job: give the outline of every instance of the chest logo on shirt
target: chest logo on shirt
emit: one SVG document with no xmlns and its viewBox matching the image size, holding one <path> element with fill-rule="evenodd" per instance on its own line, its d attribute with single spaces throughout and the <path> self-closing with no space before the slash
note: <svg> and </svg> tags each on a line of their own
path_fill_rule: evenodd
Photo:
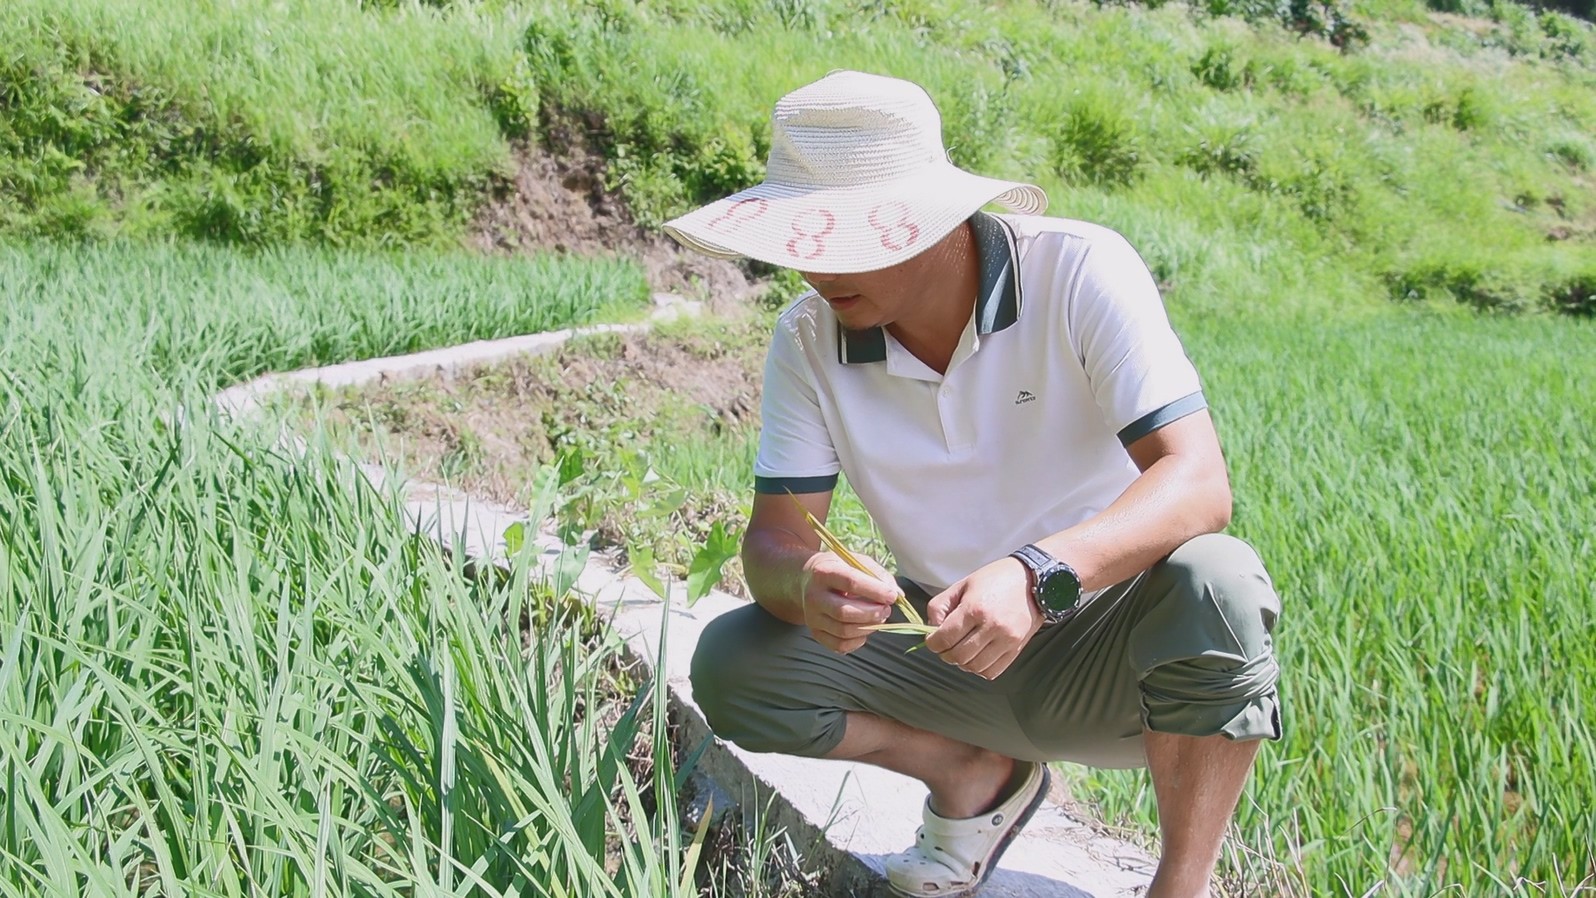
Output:
<svg viewBox="0 0 1596 898">
<path fill-rule="evenodd" d="M 1015 406 L 1035 401 L 1037 398 L 1035 394 L 1028 390 L 1021 389 L 1018 393 L 1014 401 Z"/>
</svg>

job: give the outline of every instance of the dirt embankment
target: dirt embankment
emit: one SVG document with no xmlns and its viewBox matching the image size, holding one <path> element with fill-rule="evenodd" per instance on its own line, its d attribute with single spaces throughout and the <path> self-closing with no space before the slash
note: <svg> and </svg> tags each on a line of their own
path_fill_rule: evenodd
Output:
<svg viewBox="0 0 1596 898">
<path fill-rule="evenodd" d="M 638 226 L 617 194 L 607 189 L 606 165 L 579 126 L 571 125 L 557 131 L 558 152 L 525 143 L 515 150 L 515 176 L 502 183 L 472 224 L 472 244 L 487 252 L 553 251 L 583 255 L 617 255 L 633 259 L 642 265 L 654 290 L 704 301 L 711 311 L 725 313 L 763 291 L 764 283 L 741 264 L 710 258 L 685 250 L 662 233 Z"/>
</svg>

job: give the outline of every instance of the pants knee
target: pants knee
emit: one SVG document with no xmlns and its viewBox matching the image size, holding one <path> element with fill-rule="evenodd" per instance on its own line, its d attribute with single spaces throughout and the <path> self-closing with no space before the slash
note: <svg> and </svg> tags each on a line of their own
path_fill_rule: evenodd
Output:
<svg viewBox="0 0 1596 898">
<path fill-rule="evenodd" d="M 801 655 L 794 643 L 808 637 L 798 628 L 781 622 L 757 606 L 750 606 L 720 615 L 706 626 L 695 649 L 690 671 L 693 697 L 715 735 L 748 751 L 821 757 L 841 738 L 841 710 L 819 707 L 803 698 L 807 692 Z"/>
<path fill-rule="evenodd" d="M 735 707 L 739 703 L 738 686 L 745 683 L 751 660 L 747 655 L 747 627 L 741 619 L 750 609 L 740 610 L 718 616 L 705 627 L 694 651 L 690 671 L 693 698 L 703 713 L 712 730 L 717 732 L 728 731 L 737 718 Z"/>
<path fill-rule="evenodd" d="M 1250 658 L 1271 648 L 1270 638 L 1280 611 L 1280 599 L 1258 554 L 1244 541 L 1221 533 L 1198 536 L 1182 545 L 1163 562 L 1158 573 L 1167 583 L 1169 611 L 1194 632 L 1212 636 L 1216 644 L 1222 644 L 1232 637 L 1241 656 Z"/>
<path fill-rule="evenodd" d="M 1155 604 L 1137 626 L 1131 641 L 1131 662 L 1140 672 L 1146 723 L 1151 729 L 1197 736 L 1224 733 L 1234 738 L 1279 738 L 1280 728 L 1276 689 L 1279 670 L 1274 658 L 1271 634 L 1279 614 L 1279 598 L 1257 554 L 1244 541 L 1214 533 L 1188 541 L 1153 571 L 1147 587 Z"/>
</svg>

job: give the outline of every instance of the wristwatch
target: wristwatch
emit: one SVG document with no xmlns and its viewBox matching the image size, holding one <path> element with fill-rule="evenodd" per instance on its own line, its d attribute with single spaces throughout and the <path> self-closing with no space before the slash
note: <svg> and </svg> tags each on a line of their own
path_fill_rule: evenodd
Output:
<svg viewBox="0 0 1596 898">
<path fill-rule="evenodd" d="M 1082 586 L 1079 576 L 1071 566 L 1033 544 L 1028 544 L 1010 554 L 1025 565 L 1029 573 L 1031 596 L 1047 625 L 1063 622 L 1074 613 L 1082 595 Z"/>
</svg>

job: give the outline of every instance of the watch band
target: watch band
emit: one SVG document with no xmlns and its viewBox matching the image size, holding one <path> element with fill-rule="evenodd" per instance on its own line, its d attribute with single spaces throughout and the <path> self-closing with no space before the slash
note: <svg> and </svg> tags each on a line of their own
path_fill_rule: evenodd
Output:
<svg viewBox="0 0 1596 898">
<path fill-rule="evenodd" d="M 1034 544 L 1027 544 L 1013 551 L 1010 555 L 1019 559 L 1035 574 L 1039 574 L 1055 563 L 1059 563 L 1057 559 Z"/>
</svg>

